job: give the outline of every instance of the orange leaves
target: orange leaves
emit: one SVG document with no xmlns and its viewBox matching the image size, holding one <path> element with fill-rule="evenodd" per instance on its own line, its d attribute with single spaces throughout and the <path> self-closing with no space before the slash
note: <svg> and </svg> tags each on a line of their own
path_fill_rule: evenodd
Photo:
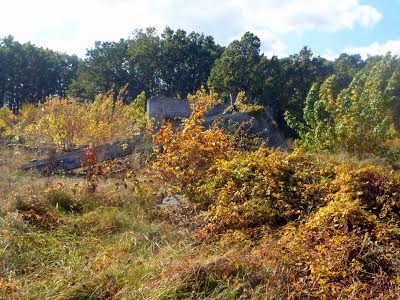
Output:
<svg viewBox="0 0 400 300">
<path fill-rule="evenodd" d="M 63 221 L 61 220 L 56 219 L 53 215 L 47 212 L 43 212 L 38 210 L 34 208 L 32 208 L 27 211 L 24 211 L 20 212 L 21 217 L 26 221 L 32 225 L 36 226 L 37 227 L 48 229 L 53 229 L 57 227 L 63 223 Z"/>
<path fill-rule="evenodd" d="M 226 134 L 223 130 L 215 128 L 205 130 L 201 123 L 204 119 L 205 110 L 211 105 L 211 96 L 199 93 L 191 101 L 195 101 L 193 114 L 181 126 L 174 131 L 171 123 L 164 124 L 154 138 L 154 143 L 161 146 L 155 150 L 157 157 L 153 163 L 152 168 L 159 179 L 168 183 L 174 192 L 189 192 L 194 190 L 196 185 L 202 180 L 206 171 L 216 160 L 228 157 L 233 149 L 233 142 L 231 136 Z"/>
<path fill-rule="evenodd" d="M 20 284 L 17 280 L 8 280 L 0 277 L 0 293 L 2 290 L 9 291 L 16 291 L 18 288 Z"/>
</svg>

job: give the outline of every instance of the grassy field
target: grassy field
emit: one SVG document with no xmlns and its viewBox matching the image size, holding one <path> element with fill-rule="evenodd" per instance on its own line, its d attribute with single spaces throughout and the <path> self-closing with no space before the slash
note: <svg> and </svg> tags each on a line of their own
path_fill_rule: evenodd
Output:
<svg viewBox="0 0 400 300">
<path fill-rule="evenodd" d="M 265 150 L 238 155 L 226 162 L 220 162 L 219 177 L 210 178 L 207 187 L 212 188 L 215 179 L 220 186 L 222 178 L 236 181 L 236 188 L 229 183 L 212 192 L 219 195 L 216 204 L 206 208 L 196 205 L 196 201 L 183 202 L 176 206 L 160 207 L 161 199 L 146 190 L 145 184 L 132 180 L 124 181 L 114 176 L 96 180 L 96 191 L 84 177 L 77 174 L 52 175 L 47 177 L 33 172 L 23 173 L 17 169 L 20 164 L 32 158 L 33 154 L 20 149 L 2 147 L 0 157 L 0 299 L 398 299 L 400 261 L 397 198 L 398 180 L 395 173 L 386 172 L 388 167 L 379 161 L 356 162 L 347 156 L 334 157 L 271 153 L 265 156 Z M 278 206 L 274 212 L 270 206 L 257 202 L 260 193 L 271 193 L 263 187 L 274 188 L 294 200 L 283 198 L 277 202 L 287 201 L 282 212 Z M 253 195 L 243 202 L 233 202 L 243 193 Z M 278 175 L 288 181 L 270 182 Z M 264 175 L 250 177 L 261 172 L 270 172 L 267 179 Z M 289 205 L 289 200 L 300 207 L 294 210 Z"/>
<path fill-rule="evenodd" d="M 216 245 L 200 242 L 192 237 L 190 229 L 172 225 L 153 216 L 154 205 L 136 197 L 132 187 L 116 189 L 116 180 L 110 179 L 101 182 L 96 193 L 92 194 L 85 191 L 85 179 L 58 175 L 47 177 L 34 173 L 21 173 L 17 166 L 32 156 L 21 150 L 2 148 L 0 164 L 1 179 L 0 184 L 0 199 L 1 203 L 0 224 L 0 298 L 5 299 L 180 299 L 189 298 L 236 299 L 239 291 L 243 296 L 250 287 L 248 278 L 251 274 L 237 266 L 237 250 L 220 243 Z"/>
</svg>

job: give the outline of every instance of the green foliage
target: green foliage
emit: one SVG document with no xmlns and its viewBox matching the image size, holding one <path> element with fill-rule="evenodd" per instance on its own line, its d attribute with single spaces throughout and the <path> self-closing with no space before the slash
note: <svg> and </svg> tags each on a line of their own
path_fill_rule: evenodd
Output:
<svg viewBox="0 0 400 300">
<path fill-rule="evenodd" d="M 238 40 L 233 41 L 225 50 L 221 57 L 215 63 L 208 80 L 208 85 L 216 90 L 222 96 L 226 98 L 229 96 L 234 98 L 241 91 L 245 91 L 249 98 L 253 96 L 252 92 L 256 82 L 257 72 L 257 68 L 261 58 L 260 51 L 261 42 L 259 38 L 250 32 L 247 32 Z"/>
<path fill-rule="evenodd" d="M 302 112 L 304 108 L 307 94 L 314 82 L 320 83 L 333 73 L 333 64 L 320 56 L 314 56 L 309 48 L 304 47 L 300 52 L 281 59 L 274 57 L 270 59 L 263 57 L 260 66 L 259 74 L 261 83 L 258 88 L 261 99 L 261 103 L 272 108 L 276 119 L 279 125 L 284 131 L 287 136 L 295 137 L 297 135 L 287 127 L 284 117 L 284 112 L 287 111 L 302 121 Z"/>
<path fill-rule="evenodd" d="M 77 78 L 71 85 L 69 89 L 70 95 L 86 99 L 92 99 L 99 93 L 105 93 L 112 89 L 118 90 L 128 84 L 126 101 L 130 101 L 143 91 L 148 95 L 162 94 L 168 96 L 176 96 L 183 99 L 189 93 L 194 93 L 201 85 L 205 84 L 215 60 L 219 57 L 222 51 L 220 46 L 215 44 L 214 40 L 211 36 L 207 36 L 193 32 L 189 34 L 180 29 L 175 31 L 168 27 L 159 36 L 154 28 L 144 30 L 136 30 L 131 38 L 121 40 L 117 42 L 97 42 L 94 48 L 88 51 L 86 58 L 78 70 Z"/>
<path fill-rule="evenodd" d="M 301 138 L 300 144 L 309 151 L 319 151 L 326 150 L 332 152 L 346 151 L 351 153 L 384 155 L 389 150 L 385 144 L 395 136 L 390 129 L 394 126 L 393 109 L 398 105 L 397 86 L 399 82 L 394 79 L 398 77 L 399 62 L 397 58 L 387 55 L 371 63 L 356 75 L 349 86 L 344 88 L 336 75 L 331 75 L 322 85 L 314 84 L 307 96 L 303 117 L 304 123 L 298 120 L 290 113 L 285 114 L 288 124 L 297 131 Z"/>
<path fill-rule="evenodd" d="M 22 44 L 14 41 L 13 37 L 9 36 L 0 40 L 0 107 L 5 99 L 9 107 L 15 112 L 25 103 L 35 103 L 51 95 L 57 95 L 65 98 L 68 85 L 75 79 L 78 66 L 80 62 L 79 58 L 75 55 L 71 56 L 35 46 L 29 42 Z"/>
</svg>

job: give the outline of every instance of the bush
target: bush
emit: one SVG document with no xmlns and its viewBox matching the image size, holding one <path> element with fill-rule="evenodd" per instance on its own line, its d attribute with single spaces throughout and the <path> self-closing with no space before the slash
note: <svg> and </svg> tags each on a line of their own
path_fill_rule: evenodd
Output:
<svg viewBox="0 0 400 300">
<path fill-rule="evenodd" d="M 364 157 L 371 154 L 386 158 L 393 164 L 399 159 L 398 149 L 392 149 L 387 145 L 398 137 L 398 113 L 400 62 L 399 57 L 388 55 L 370 61 L 367 66 L 356 74 L 349 86 L 343 86 L 340 76 L 334 75 L 327 78 L 322 84 L 316 82 L 310 90 L 306 99 L 302 120 L 298 120 L 291 114 L 287 112 L 285 116 L 289 126 L 296 130 L 301 139 L 297 143 L 309 151 L 315 152 L 326 151 L 333 153 L 344 151 Z"/>
<path fill-rule="evenodd" d="M 144 128 L 146 123 L 145 110 L 145 93 L 140 94 L 131 104 L 124 104 L 122 98 L 123 90 L 120 96 L 115 100 L 112 93 L 98 95 L 94 101 L 85 103 L 73 98 L 64 99 L 58 98 L 48 98 L 44 103 L 40 103 L 37 107 L 32 105 L 24 105 L 19 115 L 14 117 L 14 122 L 11 122 L 10 116 L 4 116 L 5 112 L 0 112 L 0 133 L 11 135 L 18 137 L 22 136 L 29 146 L 40 147 L 53 147 L 62 150 L 70 150 L 74 147 L 79 146 L 89 145 L 93 146 L 106 143 L 110 143 L 130 138 L 139 132 Z"/>
<path fill-rule="evenodd" d="M 309 217 L 296 229 L 287 229 L 280 242 L 290 255 L 293 264 L 302 266 L 296 273 L 297 280 L 292 283 L 297 292 L 303 296 L 316 296 L 322 292 L 330 298 L 336 298 L 343 293 L 354 296 L 358 299 L 381 297 L 394 291 L 399 274 L 400 260 L 400 254 L 397 249 L 399 245 L 398 240 L 400 232 L 398 226 L 380 223 L 376 215 L 364 209 L 360 202 L 345 194 L 338 194 L 327 206 L 320 209 L 314 214 Z"/>
<path fill-rule="evenodd" d="M 154 144 L 159 146 L 155 151 L 156 157 L 152 163 L 151 171 L 157 179 L 169 185 L 170 193 L 186 193 L 191 195 L 191 201 L 202 201 L 196 198 L 195 191 L 199 183 L 203 178 L 208 168 L 219 159 L 227 158 L 233 149 L 233 140 L 231 136 L 225 133 L 222 129 L 216 128 L 205 130 L 201 124 L 204 120 L 204 113 L 214 104 L 219 102 L 213 100 L 212 96 L 199 92 L 195 97 L 191 98 L 191 104 L 194 109 L 192 114 L 179 128 L 174 131 L 171 123 L 164 124 L 154 138 Z"/>
<path fill-rule="evenodd" d="M 276 226 L 280 226 L 303 216 L 320 206 L 327 192 L 329 177 L 333 176 L 332 169 L 325 166 L 320 166 L 313 164 L 311 158 L 299 152 L 295 152 L 289 155 L 261 147 L 258 151 L 238 153 L 227 160 L 220 160 L 210 168 L 200 189 L 203 198 L 213 204 L 207 213 L 207 219 L 212 230 L 240 229 L 259 226 L 267 224 Z"/>
<path fill-rule="evenodd" d="M 61 190 L 54 189 L 47 192 L 47 199 L 48 203 L 54 207 L 61 209 L 66 212 L 81 212 L 82 208 L 81 204 L 77 203 L 75 199 L 74 199 L 72 195 L 62 190 Z"/>
</svg>

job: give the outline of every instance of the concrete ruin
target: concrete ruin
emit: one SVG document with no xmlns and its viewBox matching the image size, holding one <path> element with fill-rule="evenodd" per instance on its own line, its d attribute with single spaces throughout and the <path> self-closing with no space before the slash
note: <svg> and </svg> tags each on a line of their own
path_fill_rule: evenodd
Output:
<svg viewBox="0 0 400 300">
<path fill-rule="evenodd" d="M 220 104 L 210 110 L 205 114 L 206 120 L 204 124 L 207 127 L 211 126 L 217 120 L 224 128 L 228 129 L 232 127 L 232 123 L 240 124 L 245 123 L 249 123 L 247 130 L 252 133 L 256 133 L 267 141 L 268 146 L 280 148 L 283 150 L 289 150 L 288 146 L 284 138 L 276 124 L 272 116 L 271 111 L 267 109 L 256 116 L 244 112 L 224 113 L 228 105 L 224 104 Z M 147 111 L 149 119 L 154 119 L 156 124 L 160 125 L 163 119 L 168 119 L 173 121 L 180 120 L 190 117 L 192 111 L 188 101 L 170 97 L 156 96 L 147 100 Z"/>
<path fill-rule="evenodd" d="M 147 100 L 147 111 L 149 119 L 154 119 L 158 122 L 160 122 L 164 119 L 187 118 L 191 115 L 191 109 L 188 101 L 170 97 L 158 96 L 154 96 Z"/>
<path fill-rule="evenodd" d="M 203 125 L 208 129 L 215 121 L 226 130 L 231 130 L 236 127 L 232 125 L 248 124 L 244 127 L 248 132 L 257 133 L 260 137 L 264 138 L 269 146 L 279 148 L 285 151 L 289 149 L 284 138 L 275 124 L 271 112 L 267 109 L 256 116 L 244 112 L 226 113 L 227 105 L 221 104 L 208 111 L 205 115 L 206 119 Z M 147 110 L 149 119 L 155 119 L 160 126 L 162 119 L 167 119 L 174 120 L 180 123 L 181 120 L 190 116 L 192 112 L 188 101 L 159 96 L 150 98 L 147 102 Z M 85 158 L 85 152 L 82 148 L 70 152 L 58 154 L 54 157 L 50 159 L 34 160 L 19 167 L 23 170 L 35 169 L 44 173 L 57 169 L 57 170 L 70 171 L 83 166 L 83 158 Z M 144 135 L 140 135 L 126 141 L 122 141 L 112 144 L 108 144 L 95 147 L 93 151 L 99 161 L 111 160 L 131 154 L 135 151 L 139 151 L 143 145 L 142 139 Z"/>
</svg>

